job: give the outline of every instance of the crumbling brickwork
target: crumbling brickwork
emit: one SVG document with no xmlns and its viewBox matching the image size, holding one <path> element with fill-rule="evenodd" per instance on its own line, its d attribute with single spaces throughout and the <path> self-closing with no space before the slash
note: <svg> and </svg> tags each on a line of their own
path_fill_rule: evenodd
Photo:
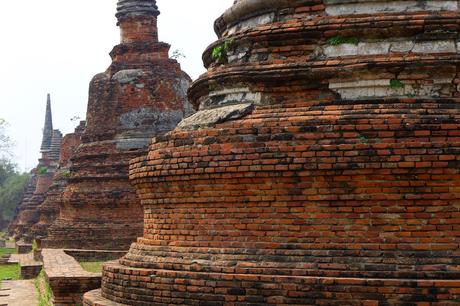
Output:
<svg viewBox="0 0 460 306">
<path fill-rule="evenodd" d="M 18 208 L 17 216 L 10 226 L 10 234 L 17 239 L 25 239 L 28 243 L 33 240 L 32 226 L 38 221 L 40 215 L 38 207 L 42 204 L 52 183 L 53 177 L 59 164 L 59 158 L 60 148 L 62 137 L 60 130 L 53 130 L 51 106 L 51 99 L 48 93 L 43 133 L 42 144 L 40 149 L 41 157 L 37 166 L 32 172 L 32 176 L 23 199 Z"/>
<path fill-rule="evenodd" d="M 127 250 L 131 243 L 143 232 L 143 212 L 138 197 L 128 178 L 129 160 L 145 154 L 152 137 L 163 134 L 173 129 L 181 119 L 191 111 L 191 106 L 186 99 L 186 92 L 190 79 L 180 68 L 179 64 L 168 56 L 169 45 L 158 41 L 156 19 L 159 13 L 154 1 L 122 1 L 118 3 L 117 19 L 121 30 L 121 43 L 111 51 L 112 63 L 106 72 L 96 75 L 91 82 L 90 86 L 86 128 L 82 136 L 82 143 L 72 158 L 71 175 L 63 193 L 59 216 L 50 229 L 48 237 L 42 241 L 42 247 L 61 248 L 105 249 Z"/>
<path fill-rule="evenodd" d="M 85 121 L 82 121 L 73 133 L 68 134 L 63 137 L 60 149 L 59 162 L 59 167 L 55 173 L 51 185 L 46 194 L 46 198 L 38 208 L 39 217 L 37 223 L 33 225 L 31 231 L 32 235 L 40 245 L 40 240 L 46 237 L 48 233 L 48 229 L 56 219 L 59 213 L 59 206 L 62 200 L 62 194 L 67 184 L 67 181 L 71 174 L 70 169 L 71 162 L 70 159 L 77 149 L 81 142 L 81 136 L 85 127 Z"/>
<path fill-rule="evenodd" d="M 209 71 L 190 86 L 189 96 L 199 111 L 185 120 L 170 134 L 155 139 L 147 155 L 131 161 L 130 176 L 144 207 L 144 235 L 119 262 L 104 265 L 102 289 L 85 295 L 85 305 L 251 305 L 456 305 L 460 303 L 459 243 L 460 239 L 460 144 L 459 140 L 460 112 L 457 41 L 459 32 L 460 18 L 458 1 L 381 1 L 239 0 L 216 23 L 217 41 L 206 50 L 203 58 Z"/>
</svg>

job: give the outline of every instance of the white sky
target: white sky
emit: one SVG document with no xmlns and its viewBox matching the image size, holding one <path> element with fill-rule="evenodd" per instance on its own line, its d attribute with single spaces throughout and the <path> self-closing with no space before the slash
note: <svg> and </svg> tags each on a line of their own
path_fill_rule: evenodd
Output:
<svg viewBox="0 0 460 306">
<path fill-rule="evenodd" d="M 37 164 L 43 124 L 47 92 L 51 93 L 54 129 L 59 129 L 65 134 L 73 131 L 75 125 L 70 119 L 76 116 L 85 119 L 89 82 L 95 74 L 105 71 L 111 62 L 108 54 L 119 41 L 119 32 L 114 15 L 116 10 L 116 0 L 80 0 L 76 1 L 50 0 L 23 0 L 21 1 L 3 1 L 0 13 L 0 118 L 7 119 L 9 126 L 8 133 L 16 142 L 14 159 L 21 170 L 29 170 Z M 217 38 L 213 30 L 213 22 L 219 16 L 232 4 L 234 0 L 156 0 L 161 12 L 159 19 L 159 32 L 160 40 L 172 44 L 171 51 L 178 50 L 187 57 L 180 60 L 183 69 L 195 80 L 204 71 L 201 56 L 205 48 Z"/>
</svg>

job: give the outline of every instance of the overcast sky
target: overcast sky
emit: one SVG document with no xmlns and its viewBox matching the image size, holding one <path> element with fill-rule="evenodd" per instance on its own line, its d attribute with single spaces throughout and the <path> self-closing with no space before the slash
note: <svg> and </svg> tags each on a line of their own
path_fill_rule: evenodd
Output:
<svg viewBox="0 0 460 306">
<path fill-rule="evenodd" d="M 15 141 L 14 159 L 21 170 L 29 170 L 36 165 L 41 141 L 47 92 L 51 93 L 54 128 L 66 133 L 72 132 L 75 126 L 71 119 L 76 116 L 85 119 L 89 82 L 94 75 L 105 70 L 110 65 L 110 58 L 108 54 L 119 41 L 119 32 L 114 15 L 116 10 L 116 0 L 84 0 L 74 1 L 52 0 L 23 0 L 21 1 L 4 1 L 0 13 L 0 34 L 1 38 L 0 57 L 0 118 L 7 119 L 9 126 L 8 133 Z M 172 44 L 171 51 L 178 50 L 187 57 L 180 60 L 183 69 L 195 80 L 204 71 L 201 56 L 205 48 L 217 38 L 213 30 L 213 22 L 219 16 L 232 4 L 234 0 L 156 0 L 161 12 L 159 19 L 159 32 L 160 40 Z"/>
</svg>

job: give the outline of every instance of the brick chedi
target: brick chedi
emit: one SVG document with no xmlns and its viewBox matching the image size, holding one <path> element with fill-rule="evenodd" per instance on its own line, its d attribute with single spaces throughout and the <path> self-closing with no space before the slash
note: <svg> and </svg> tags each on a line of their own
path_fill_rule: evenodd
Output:
<svg viewBox="0 0 460 306">
<path fill-rule="evenodd" d="M 39 241 L 47 236 L 48 230 L 59 214 L 59 206 L 61 202 L 63 192 L 67 184 L 67 180 L 70 175 L 70 169 L 71 163 L 70 159 L 73 155 L 81 142 L 81 136 L 84 130 L 85 125 L 85 121 L 82 121 L 73 133 L 68 134 L 63 137 L 60 149 L 60 154 L 59 167 L 55 173 L 50 187 L 42 204 L 38 207 L 39 217 L 37 223 L 32 226 L 31 231 L 33 237 L 38 241 Z"/>
<path fill-rule="evenodd" d="M 240 0 L 215 22 L 219 40 L 206 50 L 203 56 L 208 72 L 193 83 L 188 94 L 199 112 L 181 122 L 178 129 L 151 144 L 149 154 L 131 162 L 130 175 L 140 197 L 145 211 L 144 234 L 122 259 L 104 266 L 102 289 L 85 294 L 86 305 L 217 305 L 460 305 L 460 299 L 460 119 L 458 42 L 460 19 L 458 1 Z"/>
<path fill-rule="evenodd" d="M 91 82 L 87 115 L 87 124 L 82 137 L 82 143 L 72 158 L 71 175 L 63 195 L 59 217 L 50 229 L 48 238 L 42 241 L 42 246 L 55 248 L 110 249 L 127 250 L 132 242 L 143 232 L 143 212 L 138 197 L 128 178 L 128 161 L 145 153 L 152 137 L 163 134 L 173 129 L 192 108 L 187 100 L 186 92 L 191 79 L 181 69 L 177 61 L 169 58 L 169 45 L 158 41 L 157 23 L 158 9 L 154 1 L 124 1 L 118 1 L 117 19 L 121 30 L 121 43 L 111 51 L 112 63 L 106 72 L 96 75 Z"/>
<path fill-rule="evenodd" d="M 20 209 L 11 229 L 13 236 L 17 239 L 23 238 L 29 242 L 32 240 L 31 229 L 32 225 L 38 221 L 39 215 L 38 206 L 42 204 L 51 185 L 54 174 L 59 164 L 60 152 L 60 147 L 62 136 L 61 132 L 53 129 L 51 106 L 51 99 L 48 93 L 45 117 L 45 122 L 43 132 L 42 142 L 40 150 L 41 154 L 38 165 L 35 170 L 27 189 L 34 190 L 30 197 L 27 191 L 20 206 Z"/>
</svg>

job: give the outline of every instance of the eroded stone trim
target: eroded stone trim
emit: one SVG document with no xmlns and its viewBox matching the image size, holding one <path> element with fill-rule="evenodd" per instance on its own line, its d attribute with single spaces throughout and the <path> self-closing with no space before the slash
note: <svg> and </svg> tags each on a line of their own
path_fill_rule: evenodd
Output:
<svg viewBox="0 0 460 306">
<path fill-rule="evenodd" d="M 245 87 L 241 87 L 239 88 L 228 88 L 221 90 L 211 90 L 209 94 L 200 100 L 200 110 L 206 109 L 235 104 L 245 104 L 243 103 L 262 104 L 263 97 L 262 93 L 258 92 L 252 92 L 249 88 Z"/>
<path fill-rule="evenodd" d="M 206 128 L 211 127 L 219 123 L 222 123 L 230 120 L 234 120 L 242 118 L 248 115 L 252 112 L 254 108 L 254 104 L 250 103 L 245 103 L 243 104 L 238 104 L 225 106 L 212 109 L 207 109 L 201 110 L 193 115 L 185 119 L 178 124 L 178 129 L 183 130 L 194 130 L 202 128 Z"/>
<path fill-rule="evenodd" d="M 241 31 L 245 30 L 272 23 L 275 21 L 275 14 L 276 13 L 273 12 L 269 13 L 250 18 L 236 24 L 228 29 L 225 33 L 225 35 L 232 35 L 240 31 Z"/>
<path fill-rule="evenodd" d="M 459 5 L 458 1 L 443 1 L 437 0 L 431 1 L 427 0 L 423 1 L 393 1 L 371 0 L 324 0 L 326 7 L 326 14 L 333 16 L 364 14 L 393 13 L 403 13 L 421 11 L 455 11 L 459 10 Z"/>
<path fill-rule="evenodd" d="M 444 97 L 449 96 L 451 90 L 453 86 L 453 80 L 454 76 L 439 76 L 441 77 L 432 79 L 430 83 L 425 82 L 423 83 L 411 82 L 406 84 L 404 81 L 396 81 L 398 86 L 392 86 L 392 79 L 361 80 L 357 81 L 346 81 L 340 82 L 338 81 L 330 82 L 329 87 L 330 89 L 340 95 L 341 99 L 348 100 L 372 98 L 393 97 Z"/>
<path fill-rule="evenodd" d="M 454 40 L 443 40 L 423 41 L 417 42 L 409 40 L 395 41 L 388 41 L 373 42 L 361 42 L 358 44 L 350 44 L 348 43 L 335 46 L 331 45 L 324 46 L 319 49 L 319 55 L 330 58 L 348 56 L 358 56 L 383 55 L 393 53 L 407 53 L 409 52 L 418 54 L 421 53 L 437 54 L 444 53 L 460 53 L 460 45 Z"/>
</svg>

